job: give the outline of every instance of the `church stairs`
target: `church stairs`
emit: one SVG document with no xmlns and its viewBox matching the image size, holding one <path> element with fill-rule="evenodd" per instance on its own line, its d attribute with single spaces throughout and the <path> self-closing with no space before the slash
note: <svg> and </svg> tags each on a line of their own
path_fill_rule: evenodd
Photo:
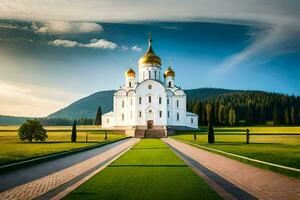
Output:
<svg viewBox="0 0 300 200">
<path fill-rule="evenodd" d="M 145 138 L 161 138 L 165 137 L 165 130 L 145 130 Z"/>
</svg>

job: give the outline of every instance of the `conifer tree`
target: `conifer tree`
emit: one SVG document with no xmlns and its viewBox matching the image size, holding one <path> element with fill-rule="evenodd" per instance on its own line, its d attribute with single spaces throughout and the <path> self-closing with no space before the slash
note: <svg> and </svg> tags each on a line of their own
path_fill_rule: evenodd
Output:
<svg viewBox="0 0 300 200">
<path fill-rule="evenodd" d="M 214 130 L 211 124 L 209 122 L 208 127 L 208 143 L 210 143 L 210 144 L 215 142 L 214 134 Z"/>
<path fill-rule="evenodd" d="M 71 142 L 76 142 L 77 138 L 77 132 L 76 125 L 76 121 L 75 119 L 72 127 Z"/>
<path fill-rule="evenodd" d="M 284 114 L 285 124 L 288 125 L 290 125 L 290 117 L 289 110 L 286 108 L 285 107 Z"/>
<path fill-rule="evenodd" d="M 100 105 L 97 110 L 96 118 L 95 121 L 95 125 L 102 125 L 102 110 Z"/>
<path fill-rule="evenodd" d="M 296 121 L 294 108 L 293 106 L 291 109 L 291 125 L 295 125 Z"/>
</svg>

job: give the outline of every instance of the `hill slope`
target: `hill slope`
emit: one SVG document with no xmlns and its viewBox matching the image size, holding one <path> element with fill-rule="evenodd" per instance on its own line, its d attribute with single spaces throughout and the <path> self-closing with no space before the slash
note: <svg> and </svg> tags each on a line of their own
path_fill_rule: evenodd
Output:
<svg viewBox="0 0 300 200">
<path fill-rule="evenodd" d="M 48 116 L 48 118 L 67 118 L 71 119 L 84 117 L 87 118 L 95 118 L 97 108 L 100 104 L 103 113 L 111 111 L 113 107 L 113 95 L 114 91 L 112 90 L 110 91 L 103 91 L 95 93 L 89 96 L 79 100 L 64 108 Z M 240 92 L 237 90 L 218 89 L 214 88 L 201 88 L 195 89 L 185 90 L 188 100 L 204 100 L 211 97 L 227 93 Z"/>
<path fill-rule="evenodd" d="M 104 113 L 108 112 L 112 110 L 113 96 L 114 92 L 115 91 L 112 90 L 108 91 L 104 91 L 98 92 L 86 97 L 79 100 L 60 110 L 54 113 L 49 115 L 48 118 L 65 118 L 74 119 L 83 117 L 86 118 L 95 118 L 98 106 L 101 106 L 102 112 Z"/>
</svg>

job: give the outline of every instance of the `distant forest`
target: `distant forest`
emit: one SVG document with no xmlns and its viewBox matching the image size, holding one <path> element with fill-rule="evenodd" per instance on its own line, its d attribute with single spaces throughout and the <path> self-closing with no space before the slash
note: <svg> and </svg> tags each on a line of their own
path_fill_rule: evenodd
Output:
<svg viewBox="0 0 300 200">
<path fill-rule="evenodd" d="M 223 94 L 213 97 L 211 97 L 203 101 L 197 100 L 187 100 L 187 111 L 199 114 L 199 125 L 206 125 L 210 123 L 214 125 L 263 125 L 267 124 L 272 125 L 300 125 L 300 97 L 284 95 L 282 94 L 270 93 L 258 91 L 245 91 L 241 92 Z"/>
<path fill-rule="evenodd" d="M 74 120 L 63 118 L 37 118 L 41 123 L 42 125 L 47 126 L 64 126 L 73 125 Z M 95 119 L 87 118 L 78 118 L 80 119 L 76 119 L 76 124 L 79 125 L 94 125 Z"/>
</svg>

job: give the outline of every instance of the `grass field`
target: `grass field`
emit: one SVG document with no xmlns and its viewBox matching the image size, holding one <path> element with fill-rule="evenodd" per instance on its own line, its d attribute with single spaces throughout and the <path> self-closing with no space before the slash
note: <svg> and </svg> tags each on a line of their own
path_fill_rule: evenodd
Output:
<svg viewBox="0 0 300 200">
<path fill-rule="evenodd" d="M 190 200 L 195 199 L 220 199 L 220 197 L 205 183 L 180 159 L 159 139 L 143 139 L 133 148 L 123 155 L 109 166 L 65 197 L 65 199 L 107 199 L 111 200 L 116 199 L 150 199 L 148 200 L 157 199 L 174 199 L 178 200 L 182 199 L 186 199 Z"/>
<path fill-rule="evenodd" d="M 250 134 L 265 134 L 263 135 L 250 135 L 250 144 L 246 144 L 245 133 L 245 128 L 241 128 L 235 127 L 231 128 L 225 127 L 215 128 L 215 144 L 207 144 L 207 137 L 206 133 L 198 133 L 197 140 L 194 140 L 193 133 L 181 133 L 173 137 L 197 144 L 220 150 L 231 153 L 244 156 L 251 158 L 273 163 L 296 168 L 300 169 L 300 135 L 294 135 L 300 133 L 300 127 L 248 127 L 250 130 Z M 293 134 L 291 135 L 279 135 L 281 134 Z M 275 170 L 275 169 L 269 168 Z"/>
<path fill-rule="evenodd" d="M 47 132 L 48 137 L 46 142 L 32 142 L 34 143 L 21 142 L 18 137 L 17 127 L 0 127 L 0 165 L 2 165 L 26 159 L 38 157 L 55 153 L 67 151 L 88 146 L 95 145 L 100 143 L 107 142 L 117 140 L 125 137 L 125 135 L 109 133 L 107 141 L 104 140 L 104 133 L 99 131 L 87 129 L 86 127 L 79 127 L 80 131 L 77 132 L 77 143 L 71 143 L 70 140 L 71 134 L 70 127 L 47 127 L 45 128 L 52 130 Z M 86 142 L 86 134 L 88 137 L 88 142 Z"/>
</svg>

